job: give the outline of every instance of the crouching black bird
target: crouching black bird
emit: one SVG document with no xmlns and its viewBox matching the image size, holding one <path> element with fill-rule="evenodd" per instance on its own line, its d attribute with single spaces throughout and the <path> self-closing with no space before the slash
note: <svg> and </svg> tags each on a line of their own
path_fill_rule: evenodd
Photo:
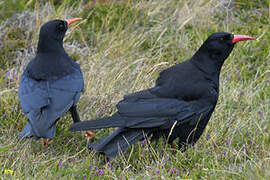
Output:
<svg viewBox="0 0 270 180">
<path fill-rule="evenodd" d="M 219 77 L 222 65 L 233 49 L 236 42 L 255 38 L 243 35 L 235 35 L 223 32 L 219 32 L 211 35 L 202 45 L 192 58 L 182 63 L 173 66 L 161 72 L 155 87 L 142 91 L 127 95 L 117 105 L 118 112 L 109 117 L 102 118 L 97 120 L 86 121 L 74 124 L 70 127 L 70 131 L 89 130 L 104 128 L 120 127 L 110 135 L 96 142 L 89 145 L 89 147 L 110 157 L 114 157 L 118 155 L 120 150 L 125 151 L 130 145 L 142 140 L 147 136 L 152 136 L 151 140 L 155 140 L 161 137 L 166 137 L 170 144 L 178 137 L 178 147 L 184 151 L 187 144 L 194 144 L 198 140 L 206 126 L 215 108 L 219 94 Z"/>
<path fill-rule="evenodd" d="M 27 123 L 20 135 L 19 138 L 31 137 L 40 138 L 51 139 L 54 137 L 56 130 L 56 123 L 62 115 L 68 111 L 71 113 L 74 123 L 81 121 L 77 112 L 76 105 L 84 88 L 84 82 L 82 73 L 80 67 L 65 51 L 63 47 L 63 39 L 67 30 L 69 25 L 81 19 L 82 18 L 72 18 L 74 19 L 62 20 L 53 20 L 48 22 L 41 27 L 36 57 L 30 61 L 22 75 L 19 87 L 19 96 L 21 108 L 28 119 Z"/>
</svg>

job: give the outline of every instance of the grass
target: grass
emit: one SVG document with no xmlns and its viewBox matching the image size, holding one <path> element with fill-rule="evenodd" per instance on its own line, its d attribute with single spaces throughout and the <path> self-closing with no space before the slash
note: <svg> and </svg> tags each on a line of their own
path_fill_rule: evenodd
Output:
<svg viewBox="0 0 270 180">
<path fill-rule="evenodd" d="M 37 1 L 24 1 L 16 0 L 11 3 L 20 4 L 20 8 L 16 8 L 12 5 L 8 5 L 11 1 L 4 0 L 0 5 L 6 4 L 6 14 L 1 15 L 0 23 L 0 122 L 0 178 L 5 179 L 138 179 L 270 179 L 270 138 L 269 133 L 270 125 L 269 121 L 270 111 L 270 52 L 270 17 L 269 2 L 265 0 L 248 1 L 244 0 L 236 0 L 234 4 L 229 1 L 205 0 L 196 1 L 188 0 L 150 0 L 122 1 L 92 4 L 85 1 L 51 1 L 44 3 Z M 82 120 L 86 120 L 109 115 L 116 111 L 115 105 L 125 94 L 151 87 L 161 70 L 183 61 L 191 57 L 205 39 L 213 32 L 224 31 L 255 36 L 258 41 L 248 41 L 237 44 L 232 53 L 223 66 L 220 82 L 220 95 L 217 107 L 208 125 L 198 143 L 184 153 L 174 151 L 160 141 L 158 147 L 154 149 L 149 143 L 133 145 L 125 154 L 105 164 L 104 157 L 86 149 L 86 141 L 82 133 L 72 133 L 67 130 L 72 123 L 70 115 L 63 116 L 57 126 L 57 133 L 52 143 L 47 149 L 43 149 L 39 142 L 32 139 L 18 141 L 17 137 L 27 120 L 20 110 L 17 91 L 20 76 L 26 63 L 34 57 L 38 38 L 38 31 L 41 25 L 49 20 L 57 18 L 65 19 L 69 17 L 82 17 L 86 19 L 69 29 L 64 44 L 66 51 L 81 65 L 85 79 L 86 89 L 79 102 L 79 112 Z M 113 129 L 95 131 L 98 138 L 109 134 Z"/>
</svg>

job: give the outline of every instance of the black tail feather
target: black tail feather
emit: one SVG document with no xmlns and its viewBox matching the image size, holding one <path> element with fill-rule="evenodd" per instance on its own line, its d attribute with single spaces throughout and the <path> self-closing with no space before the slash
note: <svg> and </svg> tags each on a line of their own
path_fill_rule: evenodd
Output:
<svg viewBox="0 0 270 180">
<path fill-rule="evenodd" d="M 71 131 L 77 131 L 90 130 L 106 128 L 118 127 L 122 127 L 123 125 L 123 121 L 121 117 L 117 114 L 114 115 L 110 117 L 106 117 L 99 119 L 95 120 L 91 120 L 79 122 L 71 125 L 72 126 L 68 129 Z"/>
<path fill-rule="evenodd" d="M 108 157 L 112 158 L 118 155 L 120 151 L 124 152 L 129 146 L 145 138 L 145 136 L 149 135 L 151 131 L 149 130 L 136 129 L 124 128 L 119 128 L 110 135 L 96 142 L 89 145 L 88 148 L 92 148 L 98 152 L 104 154 Z"/>
</svg>

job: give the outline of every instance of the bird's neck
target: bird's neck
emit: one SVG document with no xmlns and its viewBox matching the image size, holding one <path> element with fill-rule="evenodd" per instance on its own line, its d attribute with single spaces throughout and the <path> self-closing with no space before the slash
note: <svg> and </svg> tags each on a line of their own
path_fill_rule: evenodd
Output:
<svg viewBox="0 0 270 180">
<path fill-rule="evenodd" d="M 40 38 L 38 43 L 37 52 L 38 53 L 53 53 L 62 54 L 66 54 L 66 53 L 63 47 L 63 42 L 61 41 L 56 40 L 50 37 L 46 38 Z"/>
<path fill-rule="evenodd" d="M 198 51 L 197 51 L 191 59 L 192 64 L 196 65 L 195 66 L 206 74 L 219 79 L 220 72 L 224 61 L 220 61 L 218 56 L 214 54 L 209 54 L 211 53 L 206 52 L 202 49 Z"/>
</svg>

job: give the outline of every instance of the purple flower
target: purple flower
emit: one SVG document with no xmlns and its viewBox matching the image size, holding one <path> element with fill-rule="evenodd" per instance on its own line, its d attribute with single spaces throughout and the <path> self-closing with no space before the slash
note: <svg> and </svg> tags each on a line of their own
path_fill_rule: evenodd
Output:
<svg viewBox="0 0 270 180">
<path fill-rule="evenodd" d="M 93 167 L 93 165 L 91 163 L 89 169 L 90 171 Z"/>
<path fill-rule="evenodd" d="M 13 83 L 15 79 L 17 80 L 18 79 L 17 75 L 16 70 L 15 68 L 11 68 L 13 69 L 9 69 L 5 74 L 6 74 L 7 83 L 6 86 L 7 88 L 12 85 L 13 85 L 12 81 Z"/>
<path fill-rule="evenodd" d="M 73 162 L 77 161 L 77 157 L 76 157 L 71 161 Z"/>
<path fill-rule="evenodd" d="M 249 137 L 249 132 L 247 130 L 246 135 L 246 137 Z"/>
<path fill-rule="evenodd" d="M 245 150 L 245 144 L 243 144 L 241 150 L 241 152 L 244 152 Z"/>
<path fill-rule="evenodd" d="M 230 140 L 228 138 L 226 141 L 226 145 L 229 145 L 230 144 Z"/>
<path fill-rule="evenodd" d="M 68 144 L 66 145 L 71 144 L 73 144 L 71 143 L 75 140 L 72 138 L 66 138 L 65 140 L 65 144 Z"/>
<path fill-rule="evenodd" d="M 174 167 L 174 168 L 171 169 L 171 174 L 175 174 L 173 173 L 178 174 L 179 174 L 179 170 Z"/>
<path fill-rule="evenodd" d="M 214 148 L 216 148 L 217 147 L 215 142 L 212 142 Z"/>
<path fill-rule="evenodd" d="M 144 140 L 141 142 L 141 146 L 144 146 L 146 142 L 146 140 Z"/>
<path fill-rule="evenodd" d="M 10 73 L 11 69 L 10 69 L 5 73 L 7 77 L 8 75 L 9 77 Z"/>
<path fill-rule="evenodd" d="M 62 165 L 62 161 L 59 161 L 58 166 L 59 167 L 63 166 Z"/>
<path fill-rule="evenodd" d="M 103 170 L 99 170 L 98 174 L 101 175 L 105 174 L 104 173 L 104 171 Z"/>
<path fill-rule="evenodd" d="M 7 119 L 7 116 L 4 114 L 2 117 L 2 118 Z"/>
<path fill-rule="evenodd" d="M 8 81 L 8 85 L 9 85 L 13 82 L 13 78 L 11 77 Z"/>
<path fill-rule="evenodd" d="M 157 170 L 156 172 L 157 176 L 159 174 L 159 170 Z"/>
<path fill-rule="evenodd" d="M 249 144 L 253 144 L 254 142 L 255 141 L 251 140 L 250 139 Z"/>
<path fill-rule="evenodd" d="M 108 163 L 108 167 L 112 167 L 112 164 L 110 163 Z"/>
<path fill-rule="evenodd" d="M 86 176 L 83 176 L 82 180 L 85 180 L 86 178 Z"/>
<path fill-rule="evenodd" d="M 6 73 L 5 73 L 8 79 L 11 78 L 13 78 L 11 77 L 15 75 L 15 70 L 13 67 L 11 70 L 10 68 L 7 72 L 6 70 Z"/>
<path fill-rule="evenodd" d="M 175 167 L 171 169 L 171 174 L 175 173 L 176 172 L 176 168 Z"/>
</svg>

